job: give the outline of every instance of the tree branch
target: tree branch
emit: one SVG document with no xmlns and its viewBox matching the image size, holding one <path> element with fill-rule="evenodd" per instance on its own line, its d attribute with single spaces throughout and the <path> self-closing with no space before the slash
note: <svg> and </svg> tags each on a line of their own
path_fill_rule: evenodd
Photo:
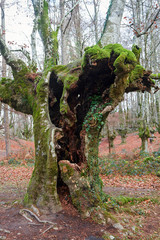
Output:
<svg viewBox="0 0 160 240">
<path fill-rule="evenodd" d="M 18 61 L 18 59 L 14 56 L 16 55 L 13 55 L 7 46 L 4 40 L 3 39 L 2 34 L 0 34 L 0 51 L 5 60 L 7 65 L 9 65 L 12 69 L 12 70 L 16 71 L 20 71 L 21 70 L 23 65 L 24 65 L 23 61 Z"/>
<path fill-rule="evenodd" d="M 36 43 L 36 33 L 38 29 L 38 20 L 35 16 L 34 23 L 31 35 L 31 42 L 32 56 L 32 62 L 33 60 L 36 64 L 37 62 L 37 58 L 38 60 L 37 56 Z"/>
<path fill-rule="evenodd" d="M 155 79 L 159 80 L 160 78 L 160 73 L 155 73 L 157 74 L 151 74 L 151 78 L 154 79 Z"/>
<path fill-rule="evenodd" d="M 23 50 L 23 46 L 21 49 L 11 50 L 11 52 L 21 52 L 27 59 L 29 63 L 31 62 L 31 58 L 29 52 L 24 49 Z"/>
<path fill-rule="evenodd" d="M 79 4 L 80 0 L 78 0 L 74 6 L 68 11 L 62 19 L 58 27 L 57 26 L 58 31 L 61 26 L 62 26 L 65 19 L 74 9 L 74 8 Z"/>
<path fill-rule="evenodd" d="M 147 26 L 146 27 L 144 31 L 140 33 L 139 33 L 137 29 L 136 31 L 136 29 L 132 27 L 134 30 L 136 34 L 137 38 L 143 35 L 147 34 L 148 30 L 151 28 L 159 14 L 160 10 L 160 8 L 159 8 L 156 13 L 150 24 Z M 131 28 L 131 25 L 130 26 Z"/>
<path fill-rule="evenodd" d="M 85 7 L 90 17 L 92 22 L 94 22 L 94 20 L 91 15 L 87 6 L 85 0 L 83 0 Z"/>
<path fill-rule="evenodd" d="M 51 62 L 56 65 L 57 64 L 58 54 L 58 46 L 57 35 L 58 31 L 53 31 L 51 27 L 51 25 L 48 14 L 48 1 L 46 0 L 40 0 L 38 1 L 32 0 L 35 16 L 35 24 L 39 25 L 38 26 L 38 31 L 42 41 L 44 47 L 45 57 L 46 62 L 52 61 Z"/>
</svg>

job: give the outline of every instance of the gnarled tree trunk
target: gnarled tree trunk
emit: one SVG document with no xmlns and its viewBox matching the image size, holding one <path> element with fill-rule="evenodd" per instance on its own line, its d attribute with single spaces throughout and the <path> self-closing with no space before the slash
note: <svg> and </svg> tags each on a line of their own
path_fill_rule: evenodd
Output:
<svg viewBox="0 0 160 240">
<path fill-rule="evenodd" d="M 34 204 L 43 211 L 58 212 L 61 208 L 59 197 L 61 187 L 65 187 L 66 191 L 71 196 L 73 204 L 84 216 L 90 216 L 104 224 L 108 215 L 106 211 L 105 198 L 102 189 L 102 182 L 99 176 L 98 159 L 98 149 L 100 132 L 108 115 L 117 105 L 123 98 L 124 93 L 137 90 L 144 91 L 150 91 L 154 86 L 154 82 L 149 78 L 150 72 L 145 71 L 142 66 L 137 65 L 137 60 L 133 52 L 127 50 L 118 44 L 111 44 L 103 48 L 96 46 L 87 48 L 81 62 L 64 66 L 55 66 L 45 70 L 42 76 L 35 73 L 29 73 L 27 68 L 24 64 L 18 65 L 18 60 L 13 65 L 17 67 L 14 72 L 15 81 L 9 80 L 2 81 L 0 87 L 0 96 L 3 101 L 17 110 L 33 115 L 34 125 L 35 153 L 35 168 L 25 198 L 25 204 L 30 205 Z"/>
<path fill-rule="evenodd" d="M 109 114 L 123 98 L 124 92 L 137 91 L 150 91 L 151 87 L 155 87 L 154 83 L 150 77 L 150 72 L 145 71 L 143 67 L 139 65 L 137 55 L 132 52 L 125 49 L 120 44 L 110 44 L 102 48 L 97 46 L 86 48 L 82 61 L 64 66 L 54 66 L 57 62 L 57 31 L 53 32 L 51 26 L 48 15 L 48 1 L 44 0 L 32 0 L 35 14 L 35 23 L 32 38 L 35 49 L 35 35 L 36 29 L 39 33 L 44 47 L 45 57 L 44 74 L 39 74 L 35 72 L 35 66 L 28 68 L 24 62 L 16 59 L 8 48 L 0 34 L 0 50 L 5 59 L 7 64 L 11 66 L 13 73 L 14 80 L 8 79 L 3 79 L 0 83 L 0 100 L 14 108 L 18 111 L 28 114 L 32 114 L 34 123 L 35 159 L 35 166 L 27 192 L 25 196 L 24 203 L 29 206 L 34 205 L 38 207 L 42 211 L 58 212 L 61 208 L 61 204 L 59 198 L 62 187 L 66 189 L 66 193 L 70 195 L 74 206 L 85 216 L 90 216 L 103 224 L 108 216 L 105 203 L 106 200 L 102 190 L 102 182 L 99 176 L 98 159 L 98 149 L 100 132 L 106 119 Z M 120 11 L 119 21 L 122 15 L 122 11 Z M 113 21 L 117 18 L 113 16 Z M 35 50 L 32 54 L 36 54 Z"/>
</svg>

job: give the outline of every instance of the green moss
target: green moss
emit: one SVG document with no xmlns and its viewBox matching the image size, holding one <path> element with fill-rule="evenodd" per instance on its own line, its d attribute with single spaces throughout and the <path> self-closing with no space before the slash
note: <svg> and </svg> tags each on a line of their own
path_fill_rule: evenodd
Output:
<svg viewBox="0 0 160 240">
<path fill-rule="evenodd" d="M 115 83 L 111 85 L 109 94 L 109 98 L 116 104 L 121 101 L 122 101 L 124 93 L 125 93 L 125 89 L 128 87 L 129 83 L 129 78 L 128 74 L 123 74 L 125 75 L 120 76 L 122 77 L 118 76 L 120 77 L 116 79 Z"/>
<path fill-rule="evenodd" d="M 50 33 L 49 32 L 48 24 L 49 20 L 48 15 L 48 5 L 47 1 L 44 0 L 43 3 L 44 1 L 44 5 L 43 10 L 41 14 L 41 18 L 39 20 L 39 27 L 42 35 L 44 39 L 45 43 L 47 43 L 47 39 Z"/>
<path fill-rule="evenodd" d="M 155 84 L 156 82 L 154 79 L 150 78 L 153 83 Z"/>
<path fill-rule="evenodd" d="M 9 79 L 6 79 L 4 77 L 0 83 L 0 99 L 1 97 L 4 101 L 8 99 L 10 101 L 12 94 L 13 94 L 12 89 L 13 89 L 12 86 L 13 80 Z M 8 104 L 10 104 L 9 101 Z"/>
<path fill-rule="evenodd" d="M 65 90 L 70 88 L 71 85 L 77 81 L 79 77 L 79 73 L 75 73 L 77 72 L 73 73 L 69 71 L 71 70 L 69 66 L 70 65 L 57 65 L 59 66 L 54 66 L 52 70 L 56 73 L 54 74 L 57 74 L 58 78 L 58 80 L 62 81 L 63 85 L 64 83 L 64 88 Z"/>
<path fill-rule="evenodd" d="M 43 103 L 46 96 L 47 96 L 47 92 L 44 91 L 44 90 L 46 83 L 44 82 L 44 78 L 42 77 L 38 83 L 37 86 L 36 91 L 39 98 L 39 103 Z"/>
<path fill-rule="evenodd" d="M 57 74 L 61 72 L 64 73 L 68 72 L 68 69 L 66 65 L 57 65 L 53 67 L 53 71 Z"/>
<path fill-rule="evenodd" d="M 139 137 L 143 139 L 148 139 L 150 136 L 150 131 L 148 126 L 144 127 L 142 125 L 139 129 Z"/>
<path fill-rule="evenodd" d="M 72 202 L 73 204 L 77 209 L 81 214 L 82 212 L 82 205 L 80 204 L 83 204 L 81 200 L 82 200 L 83 196 L 83 191 L 80 189 L 76 190 L 75 190 L 74 194 L 71 195 Z"/>
<path fill-rule="evenodd" d="M 132 51 L 135 55 L 137 60 L 138 65 L 139 63 L 141 50 L 142 49 L 137 46 L 138 45 L 133 45 L 132 47 Z"/>
<path fill-rule="evenodd" d="M 58 56 L 58 41 L 57 37 L 58 33 L 58 29 L 57 31 L 52 31 L 51 35 L 52 41 L 52 50 L 53 60 L 53 64 L 55 64 L 56 66 L 59 57 Z"/>
<path fill-rule="evenodd" d="M 91 60 L 95 60 L 100 59 L 109 58 L 110 56 L 110 52 L 107 50 L 109 49 L 101 48 L 97 45 L 96 45 L 92 47 L 88 47 L 85 49 L 85 53 L 82 61 L 82 66 L 83 68 L 86 64 L 88 60 L 89 57 Z"/>
<path fill-rule="evenodd" d="M 155 80 L 153 80 L 154 79 L 160 79 L 160 73 L 155 73 L 157 74 L 151 74 L 151 78 L 153 78 L 152 81 L 153 81 L 154 84 L 155 82 Z"/>
<path fill-rule="evenodd" d="M 65 65 L 67 66 L 61 65 L 57 66 L 55 66 L 54 65 L 53 70 L 58 77 L 58 81 L 61 81 L 63 84 L 63 90 L 62 95 L 60 101 L 60 110 L 61 114 L 66 114 L 70 109 L 68 105 L 67 100 L 68 93 L 67 93 L 71 86 L 73 84 L 77 82 L 79 78 L 79 72 L 77 72 L 75 71 L 74 73 L 72 72 L 71 71 L 70 65 Z"/>
<path fill-rule="evenodd" d="M 48 2 L 45 0 L 43 0 L 44 4 L 42 13 L 38 13 L 38 10 L 37 12 L 37 16 L 41 16 L 38 22 L 38 25 L 39 31 L 41 35 L 43 42 L 44 47 L 45 45 L 46 56 L 45 56 L 47 61 L 46 64 L 48 64 L 48 60 L 51 60 L 52 64 L 56 65 L 57 64 L 58 56 L 58 42 L 57 38 L 58 30 L 57 31 L 53 31 L 51 27 L 50 20 L 48 14 Z M 48 55 L 49 53 L 49 57 Z"/>
<path fill-rule="evenodd" d="M 24 197 L 23 203 L 25 204 L 23 205 L 28 205 L 29 203 L 29 197 L 27 192 Z"/>
<path fill-rule="evenodd" d="M 52 135 L 52 128 L 49 128 L 48 121 L 47 122 L 48 116 L 48 112 L 44 110 L 47 108 L 47 104 L 48 100 L 46 98 L 47 94 L 46 92 L 47 86 L 46 88 L 42 88 L 39 93 L 36 100 L 37 104 L 35 104 L 33 116 L 34 122 L 34 135 L 36 159 L 35 160 L 35 168 L 33 172 L 32 177 L 28 189 L 29 201 L 34 204 L 38 205 L 42 207 L 47 206 L 50 201 L 54 201 L 54 205 L 55 204 L 59 205 L 59 201 L 57 195 L 57 183 L 55 177 L 57 178 L 58 173 L 58 169 L 56 156 L 53 155 L 51 145 L 53 145 L 52 140 L 53 142 Z M 43 90 L 46 94 L 46 96 L 44 95 Z"/>
<path fill-rule="evenodd" d="M 127 51 L 122 51 L 116 59 L 113 65 L 114 65 L 115 69 L 115 71 L 114 71 L 116 75 L 129 73 L 130 72 L 133 70 L 136 65 L 136 58 L 134 54 L 130 51 L 126 50 Z"/>
<path fill-rule="evenodd" d="M 4 85 L 12 83 L 14 81 L 12 79 L 4 78 L 3 77 L 0 81 L 1 85 Z"/>
<path fill-rule="evenodd" d="M 156 176 L 159 177 L 160 177 L 160 171 L 157 171 Z"/>
<path fill-rule="evenodd" d="M 70 86 L 78 80 L 78 76 L 75 74 L 69 75 L 71 74 L 66 74 L 68 75 L 64 78 L 63 82 L 64 80 L 63 84 L 64 82 L 64 88 L 65 90 L 69 90 Z"/>
<path fill-rule="evenodd" d="M 27 76 L 27 75 L 29 72 L 28 68 L 27 67 L 23 62 L 22 65 L 19 71 L 13 70 L 13 72 L 14 80 L 8 79 L 3 78 L 0 83 L 0 96 L 3 100 L 5 102 L 13 108 L 14 108 L 18 111 L 20 111 L 24 113 L 31 114 L 33 113 L 32 109 L 34 104 L 34 92 L 33 83 L 28 81 Z M 19 65 L 21 62 L 21 60 L 19 60 Z"/>
<path fill-rule="evenodd" d="M 134 200 L 134 198 L 130 197 L 122 196 L 120 196 L 116 198 L 116 200 L 117 204 L 122 205 L 124 205 L 130 202 L 133 202 Z"/>
<path fill-rule="evenodd" d="M 125 61 L 126 65 L 128 63 L 135 65 L 137 62 L 136 56 L 135 56 L 133 52 L 122 47 L 122 45 L 118 44 L 114 44 L 112 45 L 112 49 L 113 55 L 115 55 L 117 57 L 122 54 L 124 55 L 124 52 L 126 57 Z"/>
<path fill-rule="evenodd" d="M 71 177 L 73 176 L 75 171 L 72 167 L 65 163 L 61 162 L 59 164 L 61 168 L 61 174 L 64 181 L 66 181 Z"/>
<path fill-rule="evenodd" d="M 110 44 L 101 49 L 98 45 L 92 46 L 94 47 L 89 47 L 85 49 L 85 53 L 82 62 L 82 68 L 83 68 L 87 65 L 85 64 L 90 64 L 95 61 L 98 60 L 106 58 L 110 59 L 111 54 L 116 58 L 114 64 L 113 64 L 115 68 L 115 73 L 116 75 L 122 72 L 126 73 L 131 71 L 135 66 L 137 62 L 136 56 L 135 56 L 133 52 L 123 48 L 120 44 Z"/>
<path fill-rule="evenodd" d="M 133 69 L 135 70 L 132 70 L 131 74 L 130 72 L 129 81 L 130 83 L 134 82 L 134 81 L 139 79 L 139 78 L 143 77 L 143 76 L 145 69 L 140 65 L 135 65 L 137 66 Z"/>
<path fill-rule="evenodd" d="M 113 44 L 110 44 L 108 45 L 103 48 L 102 49 L 99 45 L 91 46 L 93 47 L 88 47 L 85 49 L 85 53 L 82 60 L 82 68 L 84 68 L 88 62 L 88 59 L 91 59 L 92 61 L 100 59 L 109 58 L 110 58 L 110 55 L 113 49 Z"/>
</svg>

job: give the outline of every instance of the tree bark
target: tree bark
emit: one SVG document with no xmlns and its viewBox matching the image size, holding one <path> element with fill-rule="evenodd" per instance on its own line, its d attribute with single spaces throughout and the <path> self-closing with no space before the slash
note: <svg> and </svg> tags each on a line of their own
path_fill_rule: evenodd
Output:
<svg viewBox="0 0 160 240">
<path fill-rule="evenodd" d="M 65 187 L 67 194 L 70 195 L 74 206 L 86 217 L 90 216 L 100 223 L 105 223 L 109 215 L 105 203 L 107 199 L 102 190 L 102 182 L 99 176 L 98 159 L 98 149 L 100 133 L 106 119 L 111 111 L 123 100 L 123 96 L 125 92 L 136 91 L 146 91 L 150 92 L 155 85 L 150 77 L 150 73 L 137 63 L 137 59 L 133 52 L 125 49 L 120 44 L 111 44 L 103 48 L 96 46 L 86 48 L 82 61 L 66 65 L 52 66 L 45 69 L 42 75 L 30 72 L 23 62 L 16 60 L 14 64 L 21 63 L 20 67 L 14 70 L 14 80 L 6 79 L 0 83 L 0 99 L 15 109 L 25 113 L 33 115 L 34 127 L 35 151 L 35 167 L 33 173 L 27 192 L 25 196 L 24 203 L 29 206 L 33 204 L 40 208 L 41 211 L 45 211 L 58 212 L 61 208 L 59 196 L 62 193 L 61 188 Z"/>
<path fill-rule="evenodd" d="M 68 47 L 67 43 L 68 31 L 68 26 L 66 26 L 66 23 L 65 25 L 63 21 L 60 27 L 61 35 L 61 64 L 66 65 L 68 62 L 68 50 L 67 52 Z M 60 0 L 60 11 L 61 19 L 62 21 L 65 16 L 65 2 L 64 0 Z M 72 12 L 71 13 L 72 15 Z"/>
<path fill-rule="evenodd" d="M 42 41 L 44 49 L 45 56 L 45 60 L 47 64 L 57 64 L 58 58 L 58 48 L 57 33 L 59 32 L 52 30 L 48 14 L 48 1 L 46 0 L 32 0 L 32 2 L 34 9 L 35 17 L 35 21 L 34 25 L 35 27 L 38 26 L 38 31 Z M 33 34 L 35 34 L 34 29 L 33 30 Z M 33 44 L 35 43 L 33 40 Z"/>
<path fill-rule="evenodd" d="M 61 189 L 65 188 L 67 194 L 71 196 L 73 205 L 86 217 L 90 216 L 100 223 L 105 223 L 109 215 L 107 211 L 106 203 L 107 199 L 102 190 L 102 182 L 99 176 L 98 159 L 98 149 L 100 133 L 106 119 L 111 111 L 122 101 L 125 92 L 138 91 L 149 91 L 156 85 L 150 77 L 150 73 L 140 66 L 134 53 L 125 49 L 119 44 L 110 44 L 101 49 L 98 45 L 84 49 L 86 50 L 82 60 L 68 65 L 53 66 L 57 63 L 57 32 L 52 32 L 48 15 L 48 1 L 44 0 L 32 0 L 39 33 L 42 40 L 45 52 L 45 58 L 46 62 L 43 74 L 39 74 L 28 68 L 24 62 L 15 58 L 11 53 L 0 35 L 0 50 L 7 63 L 12 68 L 14 80 L 10 79 L 2 79 L 0 83 L 0 100 L 17 110 L 33 116 L 35 151 L 35 166 L 27 192 L 25 196 L 24 203 L 29 206 L 34 205 L 38 207 L 41 211 L 56 212 L 61 209 L 61 204 L 59 198 L 62 193 Z M 120 16 L 119 21 L 122 14 L 122 8 L 117 10 Z M 117 21 L 117 15 L 112 17 L 113 22 Z M 122 7 L 116 2 L 115 10 L 119 6 L 123 8 L 124 0 Z M 114 33 L 119 31 L 114 29 Z"/>
<path fill-rule="evenodd" d="M 103 31 L 101 35 L 100 41 L 102 45 L 103 46 L 104 46 L 111 43 L 111 44 L 115 43 L 119 43 L 120 35 L 120 26 L 122 18 L 122 17 L 124 10 L 126 0 L 111 0 L 106 16 L 106 20 L 105 21 Z"/>
<path fill-rule="evenodd" d="M 48 73 L 41 86 L 37 95 L 36 101 L 34 105 L 33 114 L 34 137 L 35 147 L 35 167 L 26 196 L 25 197 L 25 202 L 34 204 L 41 209 L 49 211 L 54 212 L 61 210 L 59 199 L 57 192 L 57 184 L 58 172 L 57 157 L 55 152 L 55 148 L 54 144 L 57 132 L 60 131 L 52 123 L 50 119 L 48 109 L 48 105 L 49 83 L 50 73 Z"/>
<path fill-rule="evenodd" d="M 10 146 L 9 131 L 9 127 L 8 110 L 8 106 L 6 105 L 4 105 L 4 122 L 5 134 L 5 138 L 6 154 L 7 159 L 9 156 L 10 150 Z M 5 1 L 3 0 L 1 0 L 1 25 L 2 33 L 1 31 L 2 37 L 5 43 Z M 2 78 L 5 78 L 6 76 L 6 62 L 3 56 L 2 57 Z"/>
<path fill-rule="evenodd" d="M 98 159 L 98 154 L 99 136 L 105 120 L 109 114 L 123 98 L 125 92 L 137 90 L 149 90 L 154 84 L 145 71 L 136 78 L 134 83 L 133 73 L 135 69 L 136 62 L 134 53 L 124 50 L 121 46 L 121 52 L 117 53 L 116 48 L 120 49 L 120 45 L 112 45 L 112 50 L 97 48 L 97 46 L 87 49 L 82 63 L 70 64 L 66 66 L 55 66 L 45 79 L 40 81 L 37 87 L 38 89 L 33 111 L 36 158 L 35 168 L 25 199 L 25 203 L 30 205 L 34 204 L 42 210 L 50 210 L 54 212 L 60 209 L 59 195 L 61 191 L 61 188 L 65 186 L 71 197 L 74 205 L 84 216 L 98 217 L 100 222 L 104 224 L 105 218 L 105 205 L 102 200 L 104 197 L 102 190 L 102 183 L 99 176 Z M 128 60 L 127 54 L 131 54 L 133 58 Z M 101 209 L 97 212 L 96 208 L 101 204 Z M 122 58 L 125 63 L 122 63 Z"/>
<path fill-rule="evenodd" d="M 150 132 L 149 127 L 148 127 L 146 122 L 144 121 L 140 123 L 142 124 L 141 125 L 139 129 L 139 136 L 141 139 L 142 145 L 141 143 L 141 148 L 142 152 L 144 152 L 148 153 L 148 140 L 150 137 Z"/>
</svg>

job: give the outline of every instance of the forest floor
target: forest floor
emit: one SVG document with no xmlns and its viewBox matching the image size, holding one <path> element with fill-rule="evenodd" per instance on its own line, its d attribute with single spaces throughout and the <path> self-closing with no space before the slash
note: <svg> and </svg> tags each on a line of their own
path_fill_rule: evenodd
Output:
<svg viewBox="0 0 160 240">
<path fill-rule="evenodd" d="M 33 170 L 33 164 L 34 146 L 33 142 L 18 139 L 10 140 L 11 148 L 11 155 L 8 160 L 5 157 L 5 147 L 4 138 L 0 136 L 0 240 L 4 239 L 9 240 L 48 240 L 52 239 L 63 240 L 81 240 L 124 239 L 122 240 L 133 239 L 138 240 L 153 239 L 160 240 L 160 177 L 156 176 L 155 170 L 160 166 L 160 157 L 152 158 L 152 152 L 158 152 L 160 145 L 160 134 L 155 134 L 156 137 L 153 143 L 149 145 L 150 155 L 140 156 L 140 141 L 136 133 L 133 134 L 129 134 L 125 144 L 121 144 L 120 136 L 115 138 L 113 152 L 108 154 L 108 144 L 107 139 L 102 139 L 99 149 L 99 153 L 101 164 L 101 176 L 104 183 L 104 190 L 108 195 L 108 199 L 107 204 L 113 216 L 118 220 L 119 224 L 115 225 L 108 224 L 104 226 L 96 224 L 90 219 L 81 219 L 78 213 L 68 201 L 67 199 L 63 199 L 62 204 L 63 210 L 57 214 L 49 216 L 43 215 L 39 217 L 42 220 L 47 220 L 52 221 L 55 225 L 43 224 L 34 219 L 32 223 L 19 213 L 22 208 L 22 201 L 30 178 Z"/>
</svg>

